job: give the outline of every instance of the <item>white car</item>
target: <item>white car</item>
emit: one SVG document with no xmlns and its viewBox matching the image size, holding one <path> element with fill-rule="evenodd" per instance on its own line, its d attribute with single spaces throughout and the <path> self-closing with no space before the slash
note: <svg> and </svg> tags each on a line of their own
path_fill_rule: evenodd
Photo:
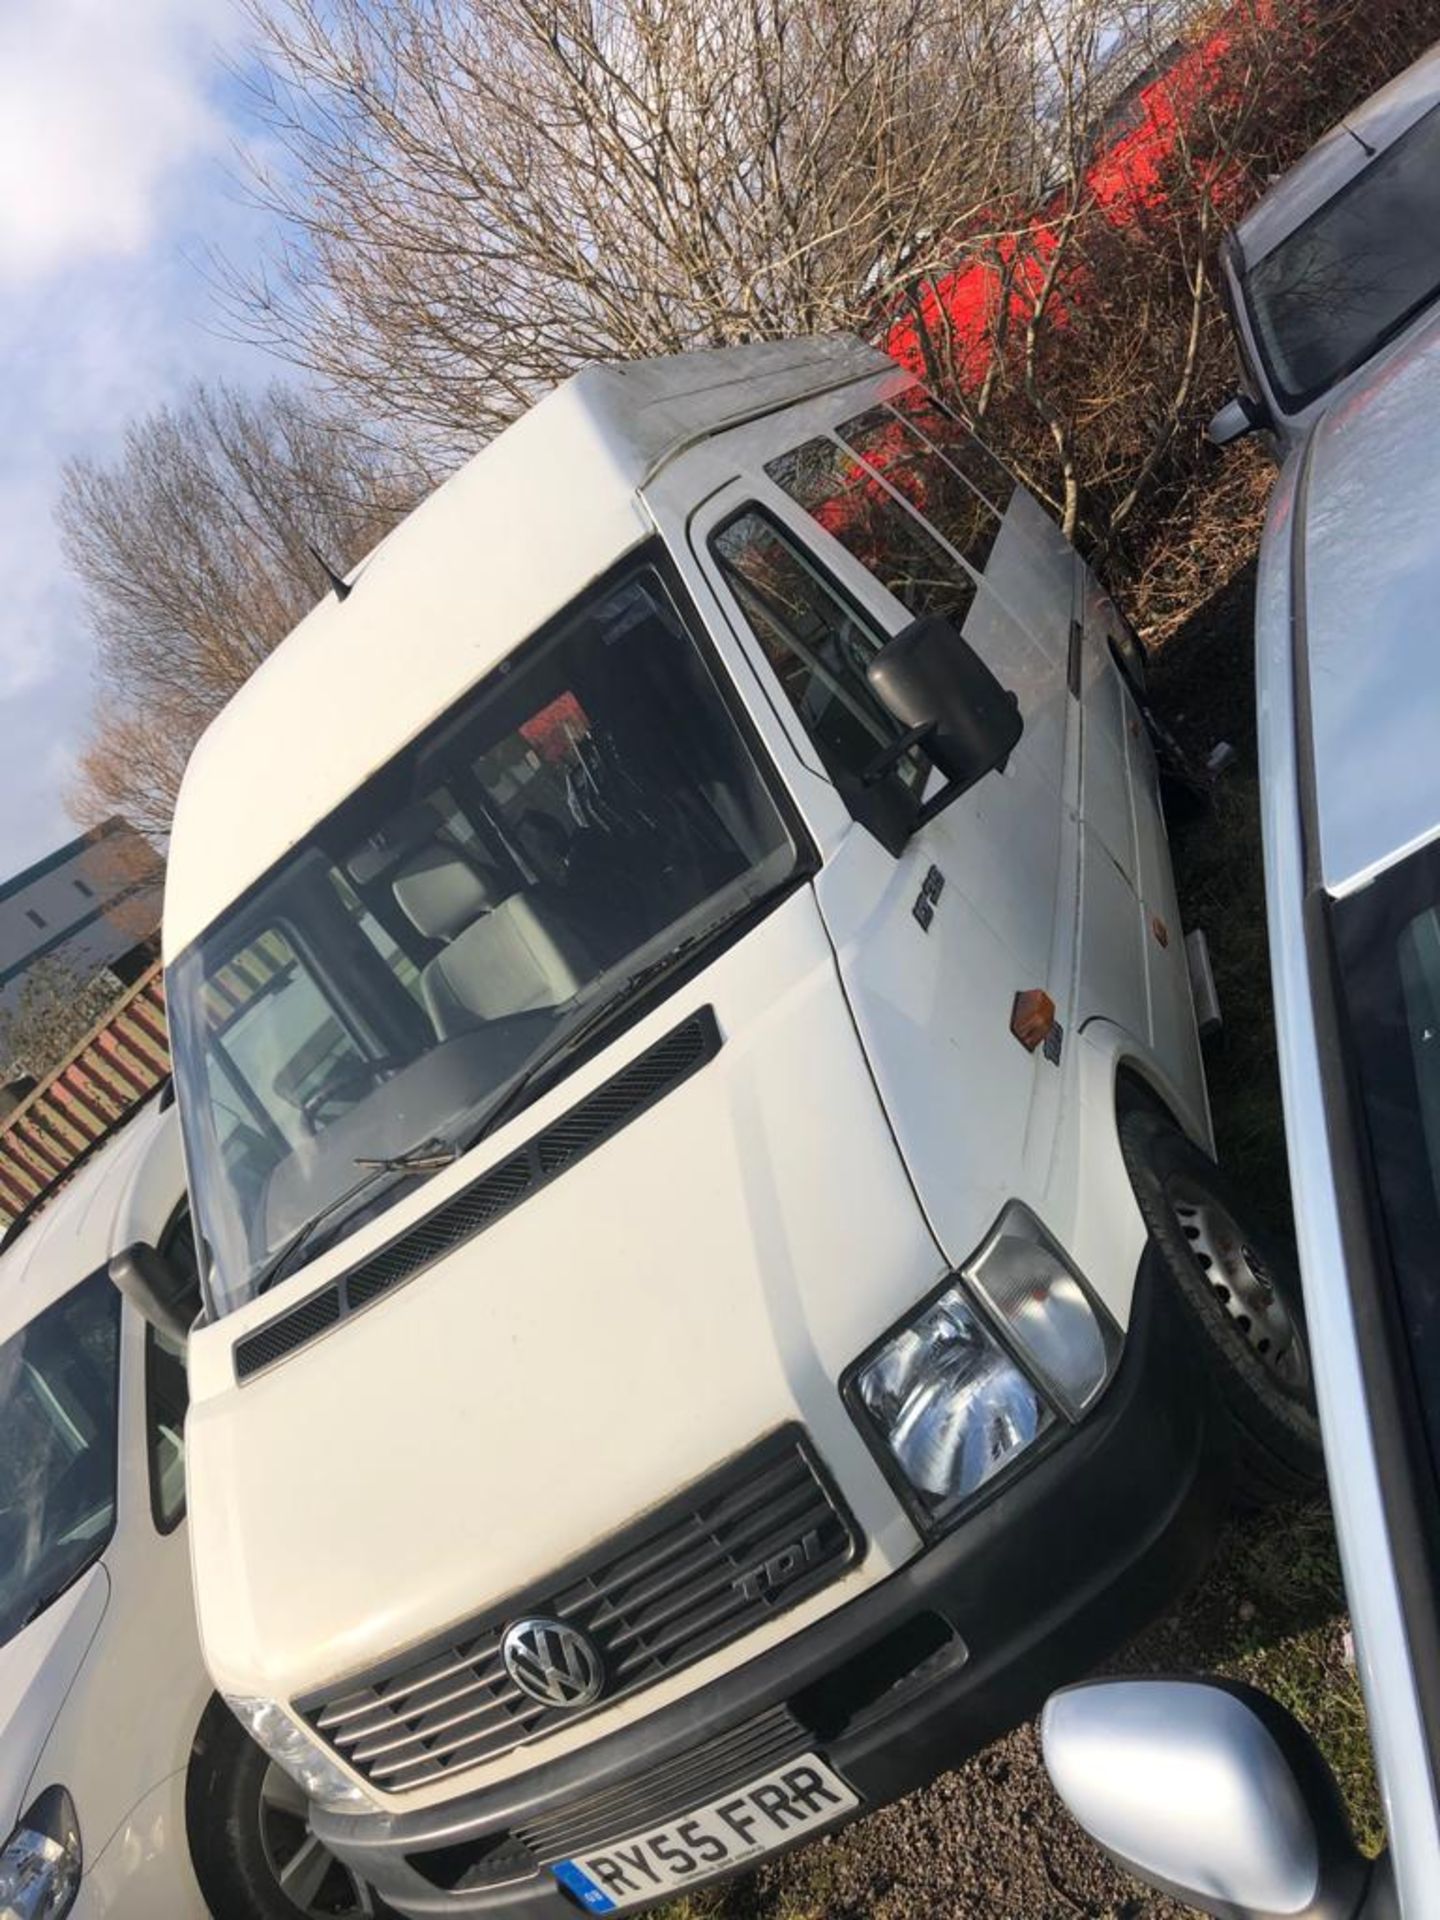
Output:
<svg viewBox="0 0 1440 1920">
<path fill-rule="evenodd" d="M 1282 457 L 1298 446 L 1320 412 L 1413 333 L 1440 293 L 1440 52 L 1437 46 L 1349 115 L 1272 186 L 1223 242 L 1223 280 L 1242 370 L 1242 392 L 1211 421 L 1210 438 L 1223 445 L 1256 428 L 1270 435 Z"/>
<path fill-rule="evenodd" d="M 167 999 L 208 1312 L 189 1340 L 189 1467 L 197 1606 L 209 1670 L 257 1738 L 312 1781 L 315 1831 L 402 1912 L 536 1919 L 637 1908 L 895 1797 L 1001 1730 L 1148 1617 L 1204 1558 L 1230 1457 L 1257 1500 L 1313 1486 L 1321 1469 L 1304 1340 L 1286 1278 L 1215 1167 L 1190 984 L 1149 739 L 1125 675 L 1117 610 L 1040 506 L 907 373 L 861 342 L 833 336 L 586 370 L 544 399 L 420 507 L 265 663 L 196 748 L 176 813 L 166 898 Z"/>
<path fill-rule="evenodd" d="M 148 1326 L 109 1279 L 111 1254 L 135 1241 L 158 1244 L 175 1272 L 194 1272 L 176 1115 L 149 1106 L 21 1232 L 0 1259 L 0 1917 L 15 1920 L 283 1920 L 375 1912 L 372 1897 L 309 1835 L 302 1792 L 252 1744 L 210 1688 L 198 1648 L 186 1534 L 183 1441 L 187 1391 L 179 1343 Z"/>
</svg>

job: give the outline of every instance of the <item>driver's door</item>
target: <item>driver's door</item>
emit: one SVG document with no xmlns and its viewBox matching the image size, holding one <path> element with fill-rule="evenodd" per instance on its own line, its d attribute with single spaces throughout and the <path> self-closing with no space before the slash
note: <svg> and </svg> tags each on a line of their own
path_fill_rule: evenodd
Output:
<svg viewBox="0 0 1440 1920">
<path fill-rule="evenodd" d="M 883 471 L 860 460 L 846 439 L 846 402 L 830 398 L 741 430 L 718 442 L 745 472 L 706 501 L 689 523 L 691 553 L 804 767 L 828 783 L 847 818 L 814 883 L 846 994 L 891 1124 L 938 1240 L 955 1264 L 972 1251 L 1031 1160 L 1042 1186 L 1058 1104 L 1060 1031 L 1031 1053 L 1009 1031 L 1014 996 L 1025 989 L 1048 989 L 1066 1026 L 1075 907 L 1076 825 L 1066 797 L 1068 713 L 1063 640 L 1022 623 L 984 580 L 984 566 L 1030 536 L 984 500 L 960 470 L 902 422 L 900 449 L 890 425 Z M 936 779 L 919 755 L 878 782 L 869 777 L 877 753 L 899 733 L 866 684 L 864 665 L 883 642 L 920 613 L 945 614 L 1019 700 L 1026 731 L 1006 770 L 989 775 L 923 827 L 913 825 L 921 789 Z M 874 444 L 878 408 L 862 414 Z M 1068 633 L 1068 603 L 1059 614 L 1059 635 Z"/>
</svg>

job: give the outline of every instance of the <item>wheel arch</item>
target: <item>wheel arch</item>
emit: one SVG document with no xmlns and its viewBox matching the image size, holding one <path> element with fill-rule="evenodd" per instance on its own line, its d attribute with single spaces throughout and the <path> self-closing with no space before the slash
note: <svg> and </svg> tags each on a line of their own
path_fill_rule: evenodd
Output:
<svg viewBox="0 0 1440 1920">
<path fill-rule="evenodd" d="M 1213 1136 L 1208 1110 L 1203 1116 L 1187 1113 L 1187 1104 L 1153 1060 L 1137 1052 L 1126 1050 L 1119 1054 L 1115 1062 L 1114 1099 L 1117 1126 L 1127 1113 L 1138 1110 L 1150 1112 L 1166 1120 L 1212 1160 L 1216 1158 Z"/>
</svg>

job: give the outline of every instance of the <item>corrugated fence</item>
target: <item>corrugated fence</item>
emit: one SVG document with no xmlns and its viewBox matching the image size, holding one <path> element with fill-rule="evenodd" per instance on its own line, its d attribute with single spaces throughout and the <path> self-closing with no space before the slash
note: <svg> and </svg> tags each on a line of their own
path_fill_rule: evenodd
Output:
<svg viewBox="0 0 1440 1920">
<path fill-rule="evenodd" d="M 161 970 L 158 961 L 86 1036 L 59 1067 L 0 1122 L 0 1232 L 60 1182 L 156 1088 L 171 1070 Z"/>
</svg>

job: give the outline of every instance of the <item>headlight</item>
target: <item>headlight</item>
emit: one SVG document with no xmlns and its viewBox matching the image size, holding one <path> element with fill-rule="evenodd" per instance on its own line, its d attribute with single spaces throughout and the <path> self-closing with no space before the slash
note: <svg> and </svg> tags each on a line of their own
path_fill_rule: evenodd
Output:
<svg viewBox="0 0 1440 1920">
<path fill-rule="evenodd" d="M 929 1517 L 939 1518 L 966 1499 L 1041 1434 L 1054 1418 L 1040 1395 L 988 1332 L 958 1286 L 951 1285 L 861 1368 L 856 1382 L 859 1400 Z"/>
<path fill-rule="evenodd" d="M 1087 1410 L 1106 1383 L 1120 1342 L 1113 1324 L 1096 1306 L 1058 1244 L 1024 1205 L 1012 1202 L 979 1252 L 962 1271 L 974 1290 L 1011 1337 L 1028 1369 L 1073 1420 Z"/>
<path fill-rule="evenodd" d="M 0 1920 L 62 1920 L 73 1906 L 80 1884 L 83 1867 L 80 1833 L 73 1803 L 64 1788 L 51 1787 L 38 1797 L 16 1827 L 0 1856 Z"/>
<path fill-rule="evenodd" d="M 932 1524 L 951 1519 L 958 1508 L 1055 1425 L 1056 1411 L 1077 1419 L 1105 1386 L 1120 1341 L 1055 1242 L 1019 1203 L 1011 1205 L 964 1272 L 890 1335 L 856 1371 L 849 1396 L 894 1463 L 924 1522 Z M 1004 1346 L 990 1325 L 1008 1336 Z"/>
<path fill-rule="evenodd" d="M 375 1802 L 345 1773 L 320 1744 L 301 1728 L 282 1705 L 272 1700 L 225 1695 L 226 1701 L 254 1741 L 299 1784 L 309 1799 L 326 1808 L 373 1810 Z"/>
</svg>

